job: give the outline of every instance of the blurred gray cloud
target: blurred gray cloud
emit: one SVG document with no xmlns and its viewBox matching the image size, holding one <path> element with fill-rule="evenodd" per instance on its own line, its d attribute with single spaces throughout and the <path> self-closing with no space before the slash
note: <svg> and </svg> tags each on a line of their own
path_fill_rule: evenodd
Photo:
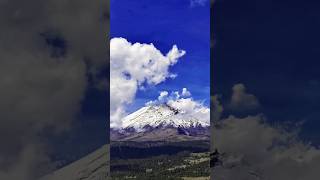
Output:
<svg viewBox="0 0 320 180">
<path fill-rule="evenodd" d="M 300 139 L 298 133 L 299 131 L 295 129 L 289 130 L 280 125 L 276 127 L 269 124 L 267 118 L 262 114 L 252 116 L 241 118 L 231 115 L 227 117 L 214 120 L 212 124 L 212 135 L 213 149 L 219 152 L 218 158 L 221 163 L 212 168 L 211 178 L 217 180 L 227 180 L 231 179 L 246 180 L 268 179 L 277 180 L 314 180 L 318 178 L 320 174 L 318 170 L 320 167 L 320 149 L 305 142 Z M 243 86 L 235 86 L 234 90 L 243 92 Z"/>
<path fill-rule="evenodd" d="M 1 30 L 0 37 L 0 55 L 1 59 L 0 66 L 0 117 L 1 121 L 0 132 L 0 141 L 2 145 L 0 149 L 0 179 L 10 179 L 25 180 L 34 179 L 42 173 L 51 169 L 54 165 L 47 156 L 47 141 L 39 135 L 50 129 L 53 133 L 58 134 L 69 130 L 76 114 L 79 110 L 83 99 L 87 83 L 86 73 L 94 73 L 103 68 L 108 68 L 108 39 L 107 34 L 109 5 L 108 1 L 62 0 L 50 0 L 46 1 L 36 0 L 31 1 L 14 0 L 0 2 L 0 26 Z M 89 70 L 88 61 L 91 66 Z"/>
<path fill-rule="evenodd" d="M 260 104 L 257 98 L 252 94 L 247 93 L 246 91 L 246 87 L 242 84 L 235 84 L 232 89 L 233 92 L 231 97 L 230 106 L 231 109 L 237 111 L 244 111 L 257 109 L 260 105 Z"/>
</svg>

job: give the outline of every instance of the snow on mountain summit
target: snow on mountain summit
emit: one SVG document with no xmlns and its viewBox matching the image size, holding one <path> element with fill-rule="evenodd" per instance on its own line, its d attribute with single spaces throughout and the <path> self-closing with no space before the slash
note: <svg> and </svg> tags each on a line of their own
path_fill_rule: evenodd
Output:
<svg viewBox="0 0 320 180">
<path fill-rule="evenodd" d="M 200 126 L 205 127 L 209 126 L 209 122 L 205 120 L 197 118 L 185 112 L 178 109 L 172 107 L 166 104 L 162 104 L 158 105 L 154 105 L 146 106 L 130 114 L 123 119 L 122 125 L 122 129 L 133 128 L 138 131 L 143 131 L 147 127 L 177 127 L 175 128 L 181 127 L 185 128 L 196 127 Z"/>
</svg>

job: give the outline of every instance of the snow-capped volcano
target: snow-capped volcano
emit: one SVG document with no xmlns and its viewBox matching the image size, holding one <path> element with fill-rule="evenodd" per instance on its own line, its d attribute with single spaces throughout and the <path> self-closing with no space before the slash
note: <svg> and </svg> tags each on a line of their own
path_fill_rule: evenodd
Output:
<svg viewBox="0 0 320 180">
<path fill-rule="evenodd" d="M 187 113 L 182 110 L 177 109 L 170 106 L 166 104 L 159 104 L 161 105 L 156 105 L 143 107 L 135 112 L 126 116 L 123 120 L 122 125 L 122 129 L 133 129 L 140 132 L 145 130 L 151 127 L 152 128 L 161 127 L 184 128 L 207 127 L 208 127 L 210 123 L 206 121 L 208 120 L 199 119 L 193 116 L 189 113 Z"/>
</svg>

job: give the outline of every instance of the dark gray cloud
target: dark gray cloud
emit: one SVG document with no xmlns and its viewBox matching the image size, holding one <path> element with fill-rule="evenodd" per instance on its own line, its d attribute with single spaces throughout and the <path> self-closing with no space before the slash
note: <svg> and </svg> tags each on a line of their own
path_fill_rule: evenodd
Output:
<svg viewBox="0 0 320 180">
<path fill-rule="evenodd" d="M 2 145 L 0 151 L 0 179 L 18 179 L 24 180 L 33 179 L 40 174 L 51 169 L 54 165 L 47 156 L 48 148 L 47 140 L 39 136 L 49 130 L 56 135 L 69 130 L 74 119 L 81 106 L 87 84 L 87 78 L 86 73 L 95 73 L 102 68 L 108 68 L 107 60 L 108 54 L 107 32 L 108 28 L 108 13 L 109 5 L 108 1 L 51 0 L 47 1 L 35 0 L 31 1 L 13 0 L 0 2 L 0 26 L 1 30 L 0 37 L 0 88 L 0 117 L 1 121 L 0 132 L 0 141 Z"/>
<path fill-rule="evenodd" d="M 230 108 L 235 111 L 245 111 L 257 109 L 260 105 L 260 104 L 257 98 L 252 94 L 247 93 L 246 91 L 246 87 L 242 84 L 235 84 L 232 89 L 233 93 L 232 94 L 230 104 Z"/>
<path fill-rule="evenodd" d="M 216 127 L 215 126 L 218 121 L 219 123 L 219 121 L 224 109 L 222 105 L 219 100 L 219 98 L 216 94 L 215 96 L 211 96 L 210 101 L 211 101 L 210 112 L 210 126 L 211 132 L 214 132 Z M 215 144 L 214 141 L 215 141 L 214 136 L 211 135 L 211 149 L 215 149 L 214 144 Z"/>
<path fill-rule="evenodd" d="M 230 179 L 246 180 L 255 179 L 290 180 L 314 180 L 318 178 L 320 174 L 318 170 L 320 167 L 320 149 L 302 141 L 299 137 L 298 130 L 285 128 L 281 125 L 276 127 L 269 124 L 267 118 L 263 114 L 250 116 L 241 118 L 231 115 L 225 118 L 213 120 L 212 140 L 214 148 L 218 150 L 220 164 L 217 164 L 212 170 L 212 178 L 217 180 Z M 241 93 L 244 86 L 240 87 Z M 234 90 L 240 90 L 235 87 Z"/>
</svg>

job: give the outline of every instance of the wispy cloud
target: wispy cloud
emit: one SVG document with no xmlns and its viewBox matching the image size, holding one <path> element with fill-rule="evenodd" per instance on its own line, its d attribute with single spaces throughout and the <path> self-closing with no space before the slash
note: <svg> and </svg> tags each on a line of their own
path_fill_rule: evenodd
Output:
<svg viewBox="0 0 320 180">
<path fill-rule="evenodd" d="M 190 0 L 190 6 L 193 7 L 200 6 L 204 6 L 207 2 L 209 0 Z"/>
</svg>

